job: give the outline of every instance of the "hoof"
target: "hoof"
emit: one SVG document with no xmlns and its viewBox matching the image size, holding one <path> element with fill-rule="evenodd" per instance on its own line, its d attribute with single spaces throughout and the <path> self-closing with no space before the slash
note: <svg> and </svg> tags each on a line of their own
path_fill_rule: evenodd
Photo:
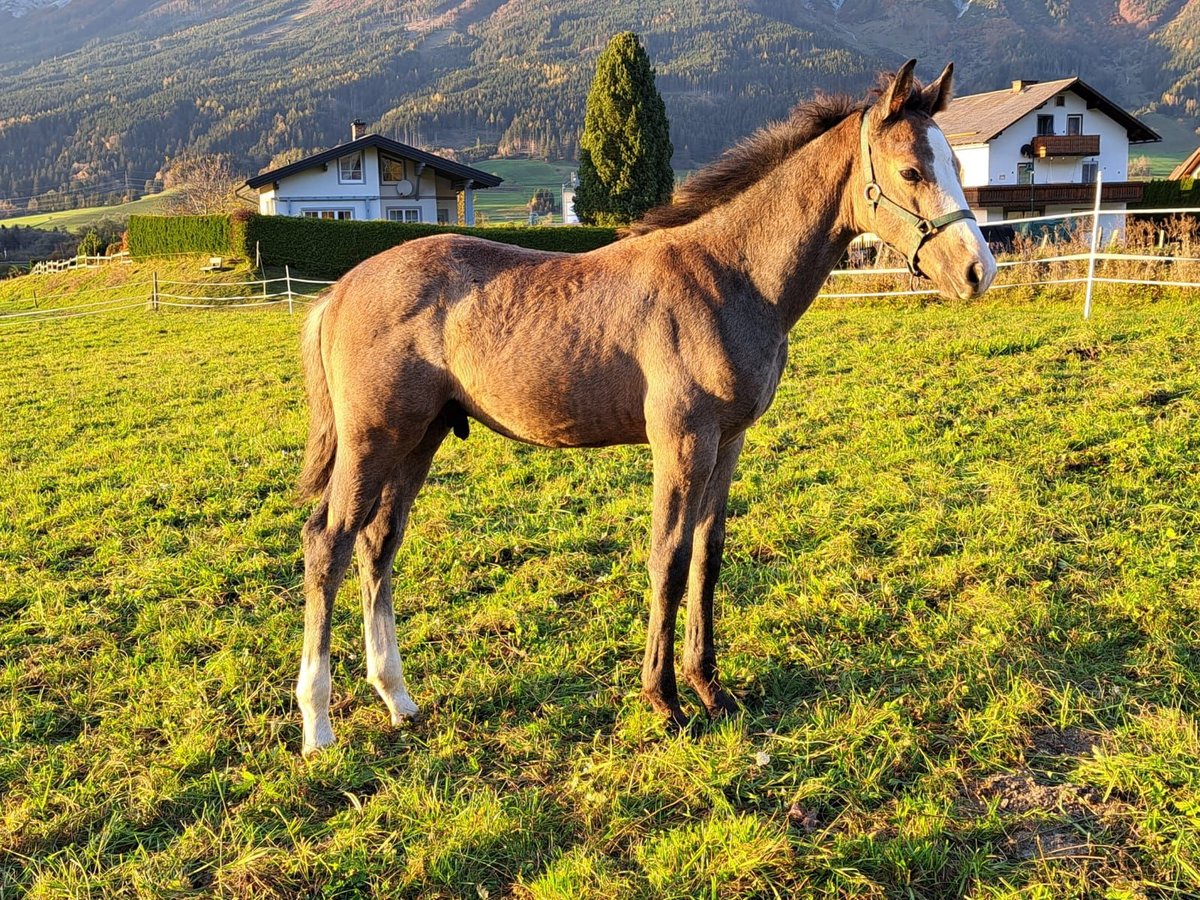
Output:
<svg viewBox="0 0 1200 900">
<path fill-rule="evenodd" d="M 399 726 L 407 723 L 417 718 L 420 714 L 420 710 L 416 703 L 405 693 L 385 702 L 389 710 L 392 726 Z"/>
<path fill-rule="evenodd" d="M 735 716 L 740 712 L 740 708 L 733 696 L 726 691 L 722 689 L 713 695 L 711 699 L 705 700 L 705 707 L 710 718 L 714 720 Z"/>
<path fill-rule="evenodd" d="M 310 735 L 306 733 L 302 747 L 302 755 L 307 758 L 333 745 L 335 741 L 331 727 L 325 725 L 324 727 L 315 729 L 315 733 Z"/>
<path fill-rule="evenodd" d="M 667 728 L 668 732 L 683 732 L 689 727 L 689 718 L 685 715 L 677 702 L 669 702 L 656 695 L 644 695 L 646 702 L 662 717 Z"/>
</svg>

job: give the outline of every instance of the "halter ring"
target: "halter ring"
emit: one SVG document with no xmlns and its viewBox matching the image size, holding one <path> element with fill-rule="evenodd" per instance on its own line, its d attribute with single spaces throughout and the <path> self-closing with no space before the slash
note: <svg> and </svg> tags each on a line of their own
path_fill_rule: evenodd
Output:
<svg viewBox="0 0 1200 900">
<path fill-rule="evenodd" d="M 864 190 L 864 195 L 867 200 L 873 204 L 877 205 L 883 196 L 882 189 L 877 183 L 872 182 L 867 184 Z"/>
</svg>

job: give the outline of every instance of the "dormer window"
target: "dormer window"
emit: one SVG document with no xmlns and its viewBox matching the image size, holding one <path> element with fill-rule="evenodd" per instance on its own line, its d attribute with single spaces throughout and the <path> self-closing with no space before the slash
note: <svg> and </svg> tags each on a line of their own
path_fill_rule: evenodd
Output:
<svg viewBox="0 0 1200 900">
<path fill-rule="evenodd" d="M 339 182 L 345 184 L 359 184 L 364 183 L 362 159 L 362 153 L 359 151 L 339 158 Z"/>
<path fill-rule="evenodd" d="M 390 157 L 381 155 L 380 159 L 381 171 L 381 181 L 389 184 L 401 182 L 408 179 L 407 166 L 404 161 Z"/>
</svg>

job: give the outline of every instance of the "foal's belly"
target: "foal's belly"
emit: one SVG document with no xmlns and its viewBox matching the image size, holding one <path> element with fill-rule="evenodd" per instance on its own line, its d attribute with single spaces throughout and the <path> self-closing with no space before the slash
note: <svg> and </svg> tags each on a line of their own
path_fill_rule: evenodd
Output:
<svg viewBox="0 0 1200 900">
<path fill-rule="evenodd" d="M 646 442 L 642 372 L 632 358 L 614 353 L 593 356 L 566 352 L 561 348 L 542 348 L 540 353 L 507 348 L 466 348 L 450 359 L 450 369 L 457 382 L 456 400 L 478 421 L 506 436 L 532 444 L 549 447 L 583 447 Z"/>
</svg>

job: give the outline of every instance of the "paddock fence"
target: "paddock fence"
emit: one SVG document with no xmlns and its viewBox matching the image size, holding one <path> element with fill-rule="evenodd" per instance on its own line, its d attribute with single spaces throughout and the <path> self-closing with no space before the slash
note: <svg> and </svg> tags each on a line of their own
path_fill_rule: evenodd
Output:
<svg viewBox="0 0 1200 900">
<path fill-rule="evenodd" d="M 998 273 L 990 291 L 1035 290 L 1046 288 L 1084 288 L 1083 318 L 1090 317 L 1095 288 L 1107 285 L 1200 289 L 1200 208 L 1178 208 L 1107 210 L 1100 207 L 1101 184 L 1098 180 L 1092 210 L 983 223 L 981 227 L 997 249 L 998 242 L 1006 244 L 998 254 Z M 918 286 L 907 268 L 886 264 L 897 256 L 883 247 L 871 263 L 833 271 L 818 298 L 846 300 L 933 296 L 940 293 L 930 285 Z M 872 248 L 871 235 L 853 245 L 861 252 Z"/>
<path fill-rule="evenodd" d="M 1000 254 L 997 277 L 990 291 L 1065 292 L 1083 288 L 1083 316 L 1090 317 L 1096 287 L 1107 286 L 1200 290 L 1200 208 L 1141 210 L 1094 210 L 1049 216 L 1037 216 L 985 224 L 985 233 L 1000 228 L 1013 232 L 1012 246 Z M 138 310 L 159 311 L 173 309 L 228 311 L 275 307 L 293 312 L 316 299 L 335 282 L 294 276 L 286 266 L 284 276 L 232 282 L 161 280 L 154 274 L 147 280 L 73 292 L 40 294 L 32 283 L 28 295 L 0 303 L 0 326 Z M 927 282 L 914 281 L 906 268 L 889 264 L 886 248 L 869 263 L 833 271 L 817 299 L 841 300 L 932 297 L 940 293 Z M 82 293 L 89 298 L 87 302 L 59 306 Z"/>
<path fill-rule="evenodd" d="M 106 287 L 90 287 L 80 293 L 74 291 L 40 294 L 33 288 L 27 296 L 5 302 L 0 308 L 0 326 L 31 322 L 64 319 L 135 310 L 159 311 L 169 309 L 228 311 L 274 307 L 287 309 L 289 314 L 319 298 L 334 282 L 292 276 L 286 267 L 284 276 L 240 281 L 187 281 L 159 279 L 155 273 L 147 280 Z M 81 293 L 111 295 L 83 303 L 57 305 Z"/>
</svg>

